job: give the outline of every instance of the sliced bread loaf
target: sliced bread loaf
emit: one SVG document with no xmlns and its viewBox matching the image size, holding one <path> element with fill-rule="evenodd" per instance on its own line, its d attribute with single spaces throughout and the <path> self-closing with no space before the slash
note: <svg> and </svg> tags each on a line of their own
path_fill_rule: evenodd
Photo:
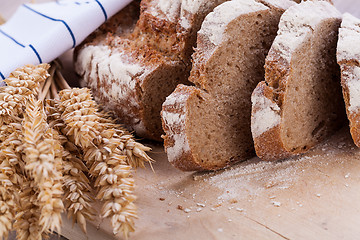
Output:
<svg viewBox="0 0 360 240">
<path fill-rule="evenodd" d="M 347 115 L 350 123 L 350 131 L 355 144 L 360 148 L 360 20 L 349 14 L 344 14 L 342 23 L 339 32 L 339 36 L 337 52 L 337 59 L 341 69 L 341 81 L 343 90 L 343 94 L 346 106 Z"/>
<path fill-rule="evenodd" d="M 89 40 L 77 49 L 75 60 L 75 68 L 77 72 L 83 79 L 83 84 L 91 88 L 96 100 L 104 105 L 107 111 L 113 111 L 128 128 L 139 136 L 156 140 L 161 140 L 162 129 L 160 116 L 161 106 L 165 99 L 175 88 L 180 83 L 188 83 L 187 79 L 190 73 L 191 65 L 190 59 L 196 40 L 196 34 L 199 29 L 204 18 L 213 8 L 226 0 L 142 0 L 141 5 L 141 12 L 135 28 L 130 34 L 124 34 L 116 28 L 111 29 L 103 34 Z"/>
<path fill-rule="evenodd" d="M 276 160 L 305 152 L 341 127 L 344 121 L 344 110 L 341 93 L 339 68 L 336 62 L 336 47 L 338 31 L 341 21 L 341 14 L 329 3 L 325 1 L 307 1 L 291 7 L 284 13 L 280 20 L 278 33 L 266 59 L 265 68 L 265 81 L 259 83 L 252 95 L 252 102 L 253 106 L 251 127 L 257 155 L 263 160 Z"/>
<path fill-rule="evenodd" d="M 213 170 L 225 167 L 235 162 L 241 161 L 255 155 L 250 127 L 251 105 L 250 96 L 257 83 L 264 78 L 264 63 L 266 55 L 277 32 L 280 16 L 287 8 L 296 3 L 286 0 L 266 0 L 262 1 L 248 0 L 233 0 L 222 4 L 206 17 L 198 34 L 197 47 L 193 56 L 193 66 L 189 80 L 197 86 L 179 85 L 163 104 L 162 117 L 165 132 L 164 143 L 169 161 L 176 167 L 184 171 L 205 170 Z"/>
</svg>

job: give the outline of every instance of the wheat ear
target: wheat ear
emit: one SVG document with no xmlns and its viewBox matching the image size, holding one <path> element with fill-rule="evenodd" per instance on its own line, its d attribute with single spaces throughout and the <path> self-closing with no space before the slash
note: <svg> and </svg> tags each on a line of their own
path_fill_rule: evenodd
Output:
<svg viewBox="0 0 360 240">
<path fill-rule="evenodd" d="M 40 240 L 47 235 L 43 232 L 40 225 L 40 207 L 38 203 L 37 196 L 38 196 L 37 191 L 38 190 L 35 184 L 31 178 L 27 178 L 21 187 L 19 198 L 19 204 L 17 209 L 17 213 L 15 217 L 14 229 L 16 230 L 17 239 L 22 240 Z"/>
<path fill-rule="evenodd" d="M 85 153 L 84 157 L 90 170 L 90 174 L 96 178 L 95 185 L 98 189 L 96 198 L 104 202 L 101 213 L 103 217 L 110 217 L 114 234 L 121 232 L 127 237 L 130 231 L 134 231 L 134 219 L 137 217 L 136 212 L 136 208 L 133 202 L 136 198 L 133 193 L 134 189 L 134 181 L 132 176 L 131 167 L 126 163 L 127 156 L 122 154 L 118 147 L 120 143 L 119 139 L 111 138 L 115 134 L 115 130 L 109 130 L 101 123 L 100 118 L 97 114 L 97 109 L 96 104 L 93 100 L 89 89 L 73 89 L 69 90 L 64 90 L 60 92 L 61 102 L 60 106 L 63 111 L 62 118 L 66 124 L 67 134 L 72 135 L 76 145 L 80 146 Z"/>
<path fill-rule="evenodd" d="M 0 166 L 1 170 L 0 177 L 0 191 L 1 195 L 0 208 L 0 234 L 1 238 L 5 237 L 6 238 L 8 234 L 12 227 L 12 223 L 14 219 L 15 215 L 15 211 L 19 200 L 20 199 L 18 195 L 24 179 L 22 173 L 23 165 L 19 148 L 21 145 L 21 141 L 19 141 L 21 134 L 21 124 L 14 124 L 10 125 L 7 125 L 7 131 L 12 132 L 11 134 L 4 134 L 8 137 L 0 143 L 0 156 L 1 162 Z"/>
<path fill-rule="evenodd" d="M 23 139 L 25 158 L 25 168 L 37 186 L 39 191 L 37 199 L 41 211 L 39 224 L 42 228 L 42 232 L 48 229 L 52 231 L 56 230 L 58 233 L 61 229 L 61 213 L 64 208 L 63 203 L 61 199 L 63 194 L 62 187 L 61 160 L 56 152 L 60 150 L 61 144 L 54 138 L 52 133 L 47 124 L 43 104 L 40 100 L 36 102 L 34 98 L 30 98 L 27 103 L 23 125 Z"/>
<path fill-rule="evenodd" d="M 10 229 L 15 216 L 15 212 L 19 207 L 21 197 L 17 196 L 20 191 L 20 186 L 23 186 L 23 181 L 26 180 L 23 176 L 23 163 L 21 157 L 21 150 L 19 150 L 21 143 L 20 139 L 21 133 L 21 118 L 23 113 L 23 109 L 27 98 L 37 93 L 39 85 L 48 77 L 47 69 L 49 68 L 49 64 L 43 64 L 38 66 L 29 65 L 15 70 L 8 78 L 4 80 L 7 86 L 0 88 L 0 128 L 1 162 L 0 166 L 1 170 L 0 185 L 1 199 L 0 203 L 1 207 L 0 212 L 0 237 L 6 237 Z"/>
<path fill-rule="evenodd" d="M 82 156 L 79 149 L 68 140 L 66 136 L 61 135 L 65 125 L 61 118 L 61 113 L 58 105 L 58 101 L 54 100 L 47 100 L 46 107 L 48 117 L 49 125 L 53 127 L 57 132 L 57 136 L 62 144 L 63 146 L 62 152 L 63 164 L 64 185 L 63 185 L 65 194 L 64 197 L 64 203 L 69 217 L 73 218 L 73 223 L 78 223 L 83 231 L 86 233 L 86 220 L 93 220 L 95 213 L 95 209 L 91 207 L 93 200 L 91 196 L 91 187 L 89 183 L 89 180 L 85 174 L 88 170 L 87 168 L 81 160 Z"/>
</svg>

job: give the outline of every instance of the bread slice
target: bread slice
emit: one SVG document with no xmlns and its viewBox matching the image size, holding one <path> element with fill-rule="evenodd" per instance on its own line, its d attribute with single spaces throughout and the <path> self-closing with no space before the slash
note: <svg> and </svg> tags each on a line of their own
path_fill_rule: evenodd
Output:
<svg viewBox="0 0 360 240">
<path fill-rule="evenodd" d="M 212 170 L 223 168 L 235 162 L 246 160 L 255 154 L 251 135 L 250 126 L 251 105 L 250 96 L 257 83 L 264 79 L 264 66 L 265 57 L 277 32 L 280 17 L 286 8 L 296 3 L 286 0 L 269 0 L 265 1 L 245 0 L 233 0 L 222 4 L 206 17 L 198 34 L 197 47 L 193 56 L 193 66 L 189 80 L 197 86 L 179 85 L 173 93 L 164 102 L 162 111 L 163 127 L 165 131 L 164 143 L 169 161 L 177 168 L 187 171 Z"/>
<path fill-rule="evenodd" d="M 343 92 L 343 96 L 345 101 L 347 114 L 350 124 L 350 131 L 355 144 L 360 148 L 360 76 L 360 19 L 359 19 L 347 13 L 343 15 L 343 19 L 339 33 L 339 37 L 337 51 L 337 61 L 341 68 L 341 80 Z"/>
<path fill-rule="evenodd" d="M 180 83 L 186 83 L 191 69 L 191 56 L 196 40 L 196 34 L 199 29 L 204 18 L 215 7 L 226 0 L 196 0 L 192 1 L 184 0 L 142 0 L 140 17 L 136 24 L 136 26 L 130 34 L 123 34 L 114 28 L 79 47 L 75 60 L 75 68 L 77 72 L 83 79 L 83 84 L 91 88 L 97 102 L 102 103 L 108 111 L 113 111 L 130 130 L 135 132 L 138 136 L 155 140 L 161 140 L 162 129 L 160 116 L 161 106 L 165 99 L 175 88 Z"/>
<path fill-rule="evenodd" d="M 341 127 L 344 122 L 344 109 L 342 101 L 340 82 L 340 69 L 336 62 L 336 47 L 338 31 L 341 21 L 341 14 L 329 3 L 325 1 L 307 1 L 291 7 L 284 13 L 280 20 L 278 33 L 266 59 L 265 68 L 265 81 L 260 82 L 252 94 L 252 101 L 253 105 L 251 126 L 257 155 L 264 160 L 277 160 L 305 152 Z"/>
</svg>

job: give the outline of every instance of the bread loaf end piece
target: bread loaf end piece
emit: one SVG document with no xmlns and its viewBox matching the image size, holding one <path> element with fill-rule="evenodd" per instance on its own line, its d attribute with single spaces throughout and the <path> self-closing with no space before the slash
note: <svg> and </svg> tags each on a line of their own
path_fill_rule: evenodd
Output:
<svg viewBox="0 0 360 240">
<path fill-rule="evenodd" d="M 344 14 L 342 23 L 339 32 L 339 36 L 337 52 L 337 61 L 341 68 L 341 80 L 344 100 L 345 102 L 347 114 L 350 125 L 350 130 L 354 143 L 360 148 L 360 76 L 360 19 L 359 19 L 347 13 Z"/>
<path fill-rule="evenodd" d="M 278 33 L 266 59 L 265 68 L 265 81 L 259 84 L 253 95 L 252 130 L 257 155 L 265 160 L 275 160 L 305 152 L 311 148 L 341 127 L 344 121 L 344 111 L 342 102 L 339 73 L 339 68 L 336 62 L 336 45 L 339 27 L 341 20 L 341 14 L 329 3 L 325 1 L 307 1 L 289 8 L 283 15 L 280 20 Z M 264 128 L 257 128 L 263 120 L 260 116 L 259 109 L 265 112 L 276 111 L 280 117 L 278 124 Z M 263 101 L 256 101 L 256 94 L 262 92 L 257 88 L 266 88 L 262 97 L 266 97 L 271 103 L 264 108 Z"/>
<path fill-rule="evenodd" d="M 222 4 L 206 17 L 198 34 L 197 47 L 193 56 L 193 66 L 189 80 L 196 86 L 179 86 L 168 98 L 163 105 L 162 117 L 165 134 L 165 148 L 168 154 L 168 159 L 175 167 L 188 171 L 211 170 L 221 169 L 237 162 L 245 160 L 255 155 L 250 127 L 251 105 L 251 94 L 257 83 L 264 79 L 264 67 L 265 57 L 276 35 L 278 23 L 281 15 L 287 7 L 296 3 L 286 0 L 274 1 L 234 0 Z M 176 117 L 171 110 L 178 109 L 181 102 L 183 106 L 181 117 Z M 175 125 L 170 123 L 179 118 L 184 118 Z M 176 154 L 172 153 L 174 149 L 180 150 Z M 183 144 L 185 138 L 187 145 Z M 177 137 L 180 132 L 182 137 Z"/>
</svg>

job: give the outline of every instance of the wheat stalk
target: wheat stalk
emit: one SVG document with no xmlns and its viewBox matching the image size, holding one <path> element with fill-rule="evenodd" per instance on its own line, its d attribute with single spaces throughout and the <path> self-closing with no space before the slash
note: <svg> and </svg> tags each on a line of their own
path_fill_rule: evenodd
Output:
<svg viewBox="0 0 360 240">
<path fill-rule="evenodd" d="M 76 145 L 82 147 L 87 164 L 90 169 L 90 174 L 96 178 L 94 186 L 98 188 L 97 199 L 104 201 L 102 211 L 102 217 L 110 217 L 114 234 L 121 232 L 126 236 L 132 231 L 134 231 L 134 219 L 137 217 L 136 212 L 136 208 L 133 202 L 136 198 L 133 193 L 134 189 L 134 182 L 131 171 L 131 167 L 126 163 L 127 156 L 122 154 L 118 147 L 120 143 L 119 139 L 113 138 L 116 131 L 112 129 L 106 129 L 106 124 L 102 124 L 99 116 L 97 115 L 96 104 L 93 100 L 89 89 L 73 89 L 69 90 L 64 90 L 60 92 L 61 101 L 60 106 L 63 111 L 62 118 L 66 124 L 67 134 L 72 136 Z"/>
<path fill-rule="evenodd" d="M 107 113 L 101 112 L 92 97 L 89 89 L 71 89 L 61 74 L 59 63 L 54 62 L 48 75 L 49 64 L 43 64 L 36 66 L 28 65 L 16 70 L 5 80 L 6 86 L 0 88 L 0 237 L 6 237 L 15 218 L 14 226 L 18 239 L 40 239 L 46 236 L 49 230 L 60 232 L 61 214 L 64 208 L 63 199 L 69 216 L 86 232 L 86 220 L 92 220 L 95 214 L 92 204 L 91 189 L 87 173 L 94 177 L 97 190 L 96 198 L 104 202 L 101 212 L 102 217 L 110 217 L 114 234 L 121 232 L 126 236 L 134 230 L 134 220 L 137 216 L 135 207 L 134 182 L 131 167 L 144 167 L 145 161 L 151 164 L 152 159 L 145 153 L 151 149 L 135 141 L 132 135 L 115 122 Z M 53 100 L 47 101 L 47 116 L 45 113 L 43 99 L 61 99 L 61 101 Z M 69 89 L 58 94 L 59 89 Z"/>
<path fill-rule="evenodd" d="M 21 157 L 21 150 L 19 150 L 21 143 L 19 140 L 21 135 L 21 118 L 23 113 L 23 109 L 27 98 L 37 93 L 39 84 L 48 77 L 47 70 L 50 65 L 43 64 L 38 66 L 29 65 L 15 70 L 4 82 L 8 85 L 0 88 L 0 131 L 1 135 L 0 140 L 1 158 L 0 169 L 1 167 L 0 187 L 1 197 L 0 202 L 1 206 L 0 213 L 0 237 L 6 237 L 14 219 L 16 211 L 19 207 L 19 198 L 18 194 L 25 178 L 23 176 L 23 163 Z"/>
<path fill-rule="evenodd" d="M 58 102 L 55 100 L 48 100 L 46 106 L 48 117 L 49 125 L 53 127 L 56 131 L 57 136 L 63 146 L 62 153 L 63 160 L 64 190 L 65 193 L 64 198 L 65 207 L 67 210 L 69 217 L 72 217 L 74 223 L 78 223 L 83 231 L 86 233 L 86 220 L 93 220 L 96 211 L 91 206 L 93 199 L 90 194 L 92 190 L 89 181 L 85 173 L 89 171 L 81 160 L 82 156 L 79 149 L 68 140 L 66 136 L 61 135 L 65 125 L 61 118 L 61 113 L 58 106 Z"/>
<path fill-rule="evenodd" d="M 37 200 L 41 211 L 39 223 L 42 228 L 42 232 L 48 229 L 52 231 L 56 230 L 58 233 L 61 229 L 61 213 L 64 208 L 61 198 L 63 193 L 62 189 L 61 158 L 61 144 L 55 139 L 51 130 L 48 126 L 46 120 L 46 115 L 43 108 L 43 103 L 30 98 L 27 103 L 23 125 L 23 140 L 24 148 L 25 169 L 26 169 L 38 188 L 38 193 Z"/>
</svg>

